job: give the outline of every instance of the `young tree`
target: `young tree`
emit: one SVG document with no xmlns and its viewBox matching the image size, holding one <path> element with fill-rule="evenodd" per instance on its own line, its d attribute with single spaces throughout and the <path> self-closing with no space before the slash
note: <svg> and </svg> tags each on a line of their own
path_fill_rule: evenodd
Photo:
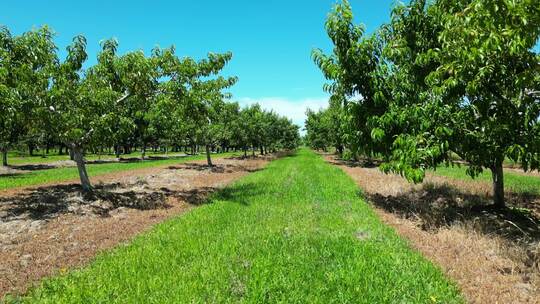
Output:
<svg viewBox="0 0 540 304">
<path fill-rule="evenodd" d="M 83 71 L 83 63 L 87 60 L 86 45 L 86 39 L 82 36 L 78 36 L 73 39 L 72 43 L 67 49 L 68 55 L 64 62 L 59 64 L 56 69 L 54 75 L 49 108 L 52 114 L 58 123 L 59 138 L 71 149 L 78 169 L 82 187 L 86 191 L 91 190 L 91 184 L 86 170 L 83 153 L 85 146 L 89 141 L 94 132 L 94 126 L 96 118 L 99 117 L 99 109 L 103 104 L 92 104 L 97 100 L 90 95 L 90 87 L 85 87 Z"/>
<path fill-rule="evenodd" d="M 141 50 L 136 52 L 131 52 L 119 58 L 116 65 L 122 83 L 125 99 L 122 105 L 128 112 L 128 116 L 132 121 L 135 128 L 135 137 L 142 147 L 142 159 L 144 159 L 148 143 L 152 140 L 152 135 L 149 129 L 153 117 L 152 112 L 159 94 L 158 87 L 158 79 L 160 76 L 157 69 L 158 55 L 151 57 L 146 57 Z"/>
<path fill-rule="evenodd" d="M 237 129 L 238 121 L 240 117 L 240 105 L 236 102 L 225 102 L 220 112 L 219 119 L 220 123 L 219 132 L 217 141 L 221 147 L 223 151 L 228 152 L 228 150 L 231 146 L 235 145 L 235 137 L 239 135 L 234 131 Z"/>
<path fill-rule="evenodd" d="M 307 118 L 305 124 L 306 132 L 307 130 L 306 138 L 311 148 L 326 151 L 327 147 L 331 145 L 330 129 L 328 124 L 329 120 L 325 117 L 327 112 L 322 109 L 316 112 L 310 109 L 308 109 L 306 113 Z"/>
<path fill-rule="evenodd" d="M 321 49 L 315 49 L 312 54 L 314 60 L 330 83 L 325 86 L 325 90 L 332 94 L 331 98 L 335 101 L 342 102 L 349 115 L 347 128 L 349 134 L 348 138 L 349 148 L 355 152 L 370 155 L 383 152 L 387 148 L 378 141 L 373 140 L 377 126 L 377 117 L 383 114 L 387 108 L 387 100 L 382 97 L 386 94 L 382 88 L 383 80 L 379 75 L 383 73 L 382 69 L 382 38 L 376 35 L 366 37 L 364 26 L 353 24 L 353 13 L 347 0 L 340 4 L 335 5 L 326 22 L 326 30 L 334 45 L 333 53 L 327 56 Z"/>
<path fill-rule="evenodd" d="M 205 147 L 208 166 L 213 166 L 210 153 L 211 147 L 219 137 L 220 121 L 219 115 L 223 105 L 223 100 L 230 96 L 221 91 L 233 85 L 237 82 L 237 77 L 226 77 L 219 76 L 212 78 L 212 76 L 216 76 L 232 58 L 232 53 L 218 54 L 210 53 L 207 59 L 202 60 L 195 64 L 195 68 L 187 75 L 186 84 L 181 84 L 183 94 L 180 97 L 183 103 L 183 111 L 185 115 L 185 119 L 192 128 L 196 128 L 196 133 L 197 142 L 202 143 Z M 193 62 L 186 62 L 191 66 Z"/>
<path fill-rule="evenodd" d="M 117 159 L 120 155 L 119 143 L 125 143 L 130 140 L 135 129 L 133 118 L 130 114 L 128 105 L 126 106 L 127 100 L 132 94 L 127 89 L 121 74 L 119 69 L 120 59 L 117 53 L 118 45 L 118 41 L 114 39 L 110 39 L 100 42 L 101 50 L 97 57 L 97 64 L 91 68 L 95 81 L 99 81 L 99 86 L 109 89 L 111 94 L 116 94 L 119 98 L 116 104 L 111 104 L 111 109 L 100 121 L 101 125 L 96 129 L 93 137 L 94 145 L 99 145 L 114 146 Z"/>
<path fill-rule="evenodd" d="M 246 140 L 244 150 L 246 157 L 247 153 L 247 149 L 251 146 L 252 150 L 252 156 L 255 156 L 255 149 L 259 144 L 261 140 L 262 119 L 262 110 L 259 104 L 253 104 L 244 109 L 242 117 L 243 125 L 242 127 L 246 129 Z"/>
<path fill-rule="evenodd" d="M 244 153 L 244 159 L 247 155 L 248 146 L 250 145 L 250 141 L 252 129 L 250 127 L 251 111 L 250 107 L 245 107 L 240 110 L 239 117 L 235 124 L 233 128 L 235 136 L 235 140 L 234 141 L 237 146 L 241 148 Z"/>
<path fill-rule="evenodd" d="M 103 138 L 112 133 L 112 129 L 108 127 L 116 106 L 130 96 L 131 92 L 127 92 L 122 95 L 115 91 L 110 79 L 103 76 L 103 66 L 107 62 L 105 54 L 111 51 L 110 46 L 104 45 L 96 66 L 90 68 L 85 72 L 82 67 L 87 58 L 86 47 L 86 39 L 82 36 L 76 36 L 71 44 L 67 49 L 68 55 L 64 62 L 58 64 L 55 71 L 51 87 L 49 108 L 54 120 L 58 122 L 59 139 L 71 149 L 78 169 L 82 187 L 84 191 L 91 191 L 92 187 L 87 172 L 84 157 L 85 150 L 99 138 Z"/>
</svg>

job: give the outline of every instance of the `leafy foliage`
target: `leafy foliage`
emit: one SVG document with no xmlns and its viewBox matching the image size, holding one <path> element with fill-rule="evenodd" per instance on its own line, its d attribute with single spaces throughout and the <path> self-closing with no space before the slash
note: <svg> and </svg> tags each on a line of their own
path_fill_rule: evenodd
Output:
<svg viewBox="0 0 540 304">
<path fill-rule="evenodd" d="M 84 36 L 76 36 L 67 48 L 67 57 L 62 61 L 58 57 L 52 31 L 45 27 L 13 37 L 7 28 L 1 27 L 0 34 L 0 147 L 7 166 L 7 151 L 13 145 L 26 141 L 34 143 L 43 142 L 56 142 L 69 148 L 77 165 L 83 188 L 90 191 L 92 187 L 85 167 L 84 154 L 86 150 L 114 146 L 118 155 L 121 147 L 141 146 L 143 159 L 148 145 L 187 146 L 205 146 L 208 164 L 212 166 L 210 154 L 218 146 L 222 151 L 229 148 L 258 149 L 264 154 L 271 150 L 297 148 L 299 141 L 298 127 L 289 120 L 255 106 L 241 109 L 238 104 L 230 102 L 230 94 L 224 91 L 237 82 L 237 77 L 224 77 L 219 74 L 232 58 L 232 53 L 215 54 L 210 52 L 207 57 L 198 61 L 188 57 L 178 58 L 173 47 L 163 49 L 155 48 L 149 57 L 141 51 L 133 51 L 122 55 L 118 54 L 118 43 L 115 39 L 103 40 L 95 65 L 86 68 L 87 52 L 87 42 Z"/>
<path fill-rule="evenodd" d="M 540 165 L 539 118 L 540 57 L 533 49 L 540 35 L 540 2 L 530 0 L 509 1 L 451 0 L 424 1 L 415 0 L 406 5 L 400 4 L 393 9 L 391 22 L 382 26 L 373 35 L 365 36 L 363 27 L 353 24 L 352 9 L 347 1 L 337 4 L 326 22 L 327 32 L 335 46 L 332 54 L 326 55 L 318 49 L 313 52 L 314 60 L 330 83 L 324 87 L 337 99 L 342 99 L 347 119 L 341 121 L 346 130 L 345 143 L 352 152 L 381 156 L 383 160 L 382 169 L 387 172 L 397 172 L 413 182 L 422 182 L 426 169 L 450 164 L 453 152 L 469 163 L 468 174 L 475 178 L 485 167 L 493 172 L 494 200 L 497 205 L 504 205 L 502 162 L 507 157 L 522 164 L 524 170 L 538 169 Z"/>
</svg>

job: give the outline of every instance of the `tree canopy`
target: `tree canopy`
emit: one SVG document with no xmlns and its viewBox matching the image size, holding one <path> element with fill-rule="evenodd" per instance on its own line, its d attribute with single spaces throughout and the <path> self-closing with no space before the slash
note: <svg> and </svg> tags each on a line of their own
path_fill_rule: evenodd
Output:
<svg viewBox="0 0 540 304">
<path fill-rule="evenodd" d="M 3 155 L 3 165 L 8 165 L 7 151 L 14 146 L 26 141 L 34 143 L 56 143 L 69 149 L 77 165 L 83 189 L 90 192 L 92 188 L 86 169 L 84 155 L 88 150 L 113 146 L 118 156 L 122 147 L 127 152 L 133 147 L 140 147 L 143 159 L 148 146 L 162 145 L 166 147 L 190 146 L 194 154 L 199 145 L 205 147 L 208 165 L 212 167 L 211 152 L 217 149 L 224 151 L 230 148 L 255 151 L 260 149 L 261 154 L 282 149 L 295 149 L 299 143 L 299 128 L 289 120 L 270 111 L 265 111 L 258 105 L 249 106 L 242 109 L 239 104 L 231 101 L 231 94 L 225 91 L 237 82 L 237 77 L 224 77 L 220 73 L 232 58 L 232 53 L 208 53 L 208 57 L 198 60 L 188 57 L 181 58 L 176 55 L 174 47 L 164 49 L 154 48 L 149 56 L 140 50 L 118 54 L 118 43 L 115 39 L 103 40 L 95 65 L 88 66 L 87 42 L 84 36 L 76 36 L 66 50 L 68 55 L 62 61 L 58 56 L 53 33 L 47 26 L 24 33 L 19 36 L 13 36 L 6 27 L 0 27 L 0 149 Z"/>
<path fill-rule="evenodd" d="M 391 21 L 370 35 L 366 35 L 363 26 L 354 24 L 352 8 L 346 0 L 334 7 L 326 22 L 327 32 L 334 45 L 333 53 L 325 54 L 320 50 L 313 50 L 313 58 L 329 82 L 325 87 L 334 100 L 341 100 L 343 112 L 339 119 L 346 135 L 332 135 L 333 139 L 343 140 L 346 147 L 356 154 L 375 155 L 382 159 L 381 170 L 398 173 L 414 182 L 423 181 L 426 169 L 435 169 L 442 164 L 450 165 L 453 155 L 457 155 L 469 164 L 467 173 L 474 177 L 484 169 L 490 169 L 493 177 L 494 204 L 504 207 L 503 161 L 507 158 L 520 163 L 524 170 L 538 169 L 540 164 L 539 120 L 540 112 L 540 57 L 534 50 L 540 35 L 540 2 L 532 0 L 504 1 L 465 0 L 461 1 L 440 0 L 434 1 L 414 0 L 407 4 L 398 4 L 392 11 Z M 308 137 L 330 139 L 316 129 L 308 127 Z M 328 127 L 319 128 L 328 135 Z M 327 111 L 335 111 L 332 105 Z"/>
</svg>

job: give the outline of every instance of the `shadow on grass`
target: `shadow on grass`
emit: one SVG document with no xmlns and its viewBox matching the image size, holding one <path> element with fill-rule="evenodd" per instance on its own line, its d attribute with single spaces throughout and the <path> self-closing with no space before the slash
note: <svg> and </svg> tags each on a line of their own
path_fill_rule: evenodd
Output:
<svg viewBox="0 0 540 304">
<path fill-rule="evenodd" d="M 215 201 L 226 201 L 240 204 L 246 206 L 248 206 L 252 197 L 263 193 L 264 189 L 258 185 L 253 183 L 234 184 L 225 188 L 209 187 L 202 187 L 185 191 L 171 191 L 167 189 L 160 189 L 168 195 L 178 198 L 190 204 L 197 205 L 211 204 Z"/>
<path fill-rule="evenodd" d="M 53 165 L 47 164 L 25 164 L 23 165 L 10 165 L 9 168 L 11 169 L 25 171 L 32 171 L 45 170 L 57 168 L 58 167 Z"/>
<path fill-rule="evenodd" d="M 11 173 L 7 173 L 1 174 L 0 172 L 0 180 L 4 179 L 15 179 L 25 177 L 25 174 L 21 173 L 23 172 L 17 173 L 9 172 Z"/>
<path fill-rule="evenodd" d="M 178 166 L 169 166 L 168 169 L 173 170 L 181 170 L 183 169 L 201 171 L 210 171 L 214 173 L 223 173 L 244 172 L 248 172 L 250 173 L 262 170 L 263 169 L 254 169 L 246 167 L 247 166 L 228 164 L 224 165 L 218 164 L 211 166 L 209 166 L 206 164 L 190 163 L 186 163 Z"/>
<path fill-rule="evenodd" d="M 248 152 L 248 154 L 244 156 L 245 155 L 226 157 L 225 159 L 237 160 L 256 159 L 260 158 L 264 159 L 268 159 L 283 158 L 292 157 L 296 156 L 297 152 L 298 151 L 277 151 L 277 152 L 265 154 L 266 155 L 260 155 L 260 153 L 256 153 L 255 155 L 251 154 L 251 152 Z"/>
<path fill-rule="evenodd" d="M 359 167 L 366 168 L 375 168 L 380 166 L 381 162 L 381 161 L 376 159 L 372 159 L 362 158 L 357 161 L 351 160 L 340 159 L 336 157 L 335 159 L 329 160 L 329 164 L 330 163 L 334 165 L 342 165 L 353 168 Z"/>
<path fill-rule="evenodd" d="M 164 160 L 181 159 L 192 156 L 192 155 L 183 154 L 183 155 L 161 156 L 145 156 L 144 160 L 140 157 L 131 157 L 127 158 L 121 157 L 112 161 L 108 161 L 110 162 L 129 163 L 145 162 L 150 161 L 160 161 Z M 94 161 L 87 161 L 88 164 L 90 164 Z M 107 162 L 106 160 L 105 163 Z"/>
<path fill-rule="evenodd" d="M 235 184 L 231 186 L 224 188 L 212 195 L 211 199 L 219 200 L 237 203 L 245 206 L 249 206 L 251 201 L 252 201 L 253 197 L 263 194 L 265 191 L 264 186 L 260 183 L 242 183 L 240 184 Z"/>
<path fill-rule="evenodd" d="M 41 163 L 33 164 L 11 165 L 6 168 L 11 170 L 15 170 L 17 172 L 8 172 L 10 171 L 4 173 L 0 172 L 0 177 L 12 175 L 21 175 L 33 171 L 47 170 L 54 169 L 70 167 L 74 167 L 76 166 L 74 162 L 69 160 L 65 160 L 66 163 L 61 164 L 55 163 Z M 96 165 L 118 163 L 133 163 L 153 161 L 159 161 L 179 159 L 179 160 L 189 156 L 190 155 L 176 155 L 174 156 L 148 156 L 143 160 L 139 157 L 124 158 L 114 159 L 97 159 L 87 160 L 84 162 L 88 165 Z"/>
</svg>

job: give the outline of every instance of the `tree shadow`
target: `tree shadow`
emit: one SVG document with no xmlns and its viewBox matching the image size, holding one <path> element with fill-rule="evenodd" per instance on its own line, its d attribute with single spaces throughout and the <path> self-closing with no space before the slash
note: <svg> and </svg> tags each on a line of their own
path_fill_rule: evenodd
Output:
<svg viewBox="0 0 540 304">
<path fill-rule="evenodd" d="M 381 161 L 376 159 L 372 159 L 362 158 L 358 160 L 348 160 L 342 159 L 336 156 L 327 161 L 333 165 L 342 166 L 346 166 L 352 168 L 360 167 L 365 168 L 376 168 L 380 166 L 381 162 Z"/>
<path fill-rule="evenodd" d="M 178 166 L 169 166 L 168 169 L 173 170 L 187 170 L 206 171 L 210 171 L 214 173 L 223 173 L 244 172 L 248 172 L 250 173 L 258 171 L 263 170 L 262 168 L 250 168 L 246 166 L 241 165 L 227 164 L 223 165 L 219 164 L 216 164 L 212 166 L 208 166 L 207 164 L 192 163 L 185 163 Z"/>
<path fill-rule="evenodd" d="M 0 208 L 3 212 L 0 218 L 4 222 L 23 219 L 40 220 L 51 219 L 67 213 L 86 215 L 91 214 L 103 216 L 109 216 L 109 212 L 121 207 L 133 209 L 144 210 L 166 208 L 170 207 L 167 203 L 166 196 L 163 192 L 155 191 L 136 191 L 125 187 L 118 183 L 96 185 L 93 191 L 89 193 L 84 192 L 81 186 L 77 184 L 49 186 L 38 188 L 30 192 L 8 197 L 4 197 L 0 198 Z"/>
<path fill-rule="evenodd" d="M 492 198 L 490 193 L 482 194 L 477 194 L 466 191 L 447 183 L 442 184 L 426 182 L 419 188 L 415 188 L 397 195 L 385 195 L 378 193 L 361 193 L 360 195 L 366 197 L 371 204 L 402 217 L 418 221 L 423 230 L 435 230 L 442 227 L 458 224 L 468 226 L 483 234 L 496 235 L 512 242 L 532 243 L 540 241 L 540 195 L 533 193 L 517 193 L 506 191 L 507 208 L 499 208 L 492 205 Z M 353 167 L 373 168 L 371 164 L 360 161 L 347 161 L 339 159 L 329 159 L 331 164 Z M 378 166 L 379 164 L 376 160 L 373 165 Z"/>
<path fill-rule="evenodd" d="M 49 164 L 25 164 L 23 165 L 12 165 L 8 166 L 8 168 L 16 170 L 27 171 L 32 171 L 45 170 L 57 168 L 57 166 Z"/>
<path fill-rule="evenodd" d="M 85 162 L 87 165 L 94 164 L 107 164 L 119 162 L 117 159 L 97 159 L 93 160 L 85 160 Z"/>
<path fill-rule="evenodd" d="M 292 157 L 296 156 L 297 152 L 298 151 L 276 151 L 278 152 L 268 153 L 264 155 L 260 155 L 260 153 L 256 153 L 255 155 L 252 155 L 250 151 L 245 157 L 243 154 L 239 156 L 235 156 L 225 157 L 224 159 L 236 160 L 257 159 L 272 159 L 281 158 Z"/>
<path fill-rule="evenodd" d="M 234 184 L 224 188 L 212 187 L 203 187 L 182 191 L 174 191 L 164 188 L 160 189 L 168 196 L 178 198 L 190 204 L 198 206 L 206 204 L 210 204 L 217 200 L 220 201 L 226 201 L 240 204 L 241 205 L 248 206 L 252 197 L 264 193 L 264 188 L 258 184 L 252 183 L 244 183 L 240 184 Z"/>
<path fill-rule="evenodd" d="M 245 157 L 244 155 L 238 156 L 234 156 L 226 157 L 223 159 L 232 160 L 242 160 L 253 159 L 257 159 L 259 158 L 259 154 L 253 155 L 249 153 Z"/>
<path fill-rule="evenodd" d="M 540 242 L 540 219 L 532 212 L 524 207 L 530 205 L 539 200 L 538 196 L 527 194 L 508 194 L 508 208 L 497 208 L 493 206 L 489 196 L 479 195 L 464 192 L 448 184 L 441 184 L 425 183 L 420 189 L 416 189 L 397 195 L 365 194 L 370 202 L 378 207 L 402 217 L 418 220 L 423 230 L 431 230 L 456 224 L 464 224 L 474 228 L 474 230 L 485 234 L 496 235 L 513 242 Z"/>
<path fill-rule="evenodd" d="M 167 196 L 171 196 L 182 200 L 189 204 L 194 205 L 200 205 L 208 203 L 208 199 L 211 194 L 219 190 L 219 188 L 213 187 L 199 187 L 194 189 L 179 191 L 174 191 L 167 188 L 160 188 Z"/>
<path fill-rule="evenodd" d="M 127 163 L 141 162 L 152 161 L 170 160 L 173 159 L 182 159 L 190 156 L 191 155 L 186 155 L 166 156 L 155 156 L 149 155 L 151 156 L 145 156 L 145 157 L 144 161 L 141 157 L 131 157 L 125 158 L 121 157 L 117 160 L 114 162 Z"/>
<path fill-rule="evenodd" d="M 215 187 L 202 187 L 186 190 L 172 190 L 168 188 L 150 189 L 146 187 L 144 182 L 139 182 L 129 185 L 118 183 L 99 184 L 95 186 L 92 192 L 84 192 L 79 184 L 60 185 L 41 187 L 29 192 L 7 197 L 0 197 L 0 221 L 5 222 L 20 220 L 49 220 L 65 214 L 73 214 L 83 216 L 93 215 L 106 217 L 110 216 L 112 211 L 122 208 L 142 210 L 166 209 L 172 207 L 168 202 L 168 198 L 173 197 L 192 205 L 200 205 L 210 203 L 215 199 L 237 202 L 243 205 L 248 205 L 249 197 L 261 193 L 262 189 L 252 184 L 236 185 L 222 189 Z"/>
<path fill-rule="evenodd" d="M 17 173 L 11 172 L 7 172 L 9 173 L 0 173 L 0 181 L 3 178 L 11 178 L 9 179 L 16 178 L 20 178 L 24 177 L 24 173 L 22 172 L 15 172 Z"/>
<path fill-rule="evenodd" d="M 245 206 L 249 206 L 252 199 L 255 196 L 263 194 L 265 191 L 264 186 L 259 183 L 238 183 L 222 189 L 211 196 L 211 200 L 212 199 L 237 203 Z"/>
</svg>

